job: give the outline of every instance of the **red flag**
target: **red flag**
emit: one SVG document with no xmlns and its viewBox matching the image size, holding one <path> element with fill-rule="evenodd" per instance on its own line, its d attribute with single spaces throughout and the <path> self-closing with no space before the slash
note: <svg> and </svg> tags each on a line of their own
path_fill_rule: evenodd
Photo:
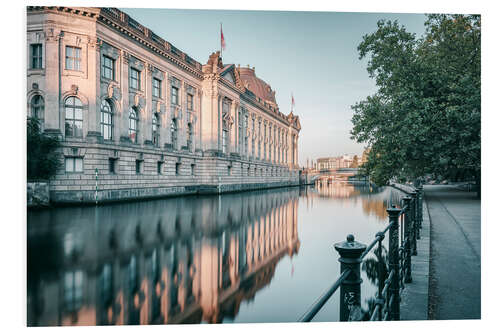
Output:
<svg viewBox="0 0 500 333">
<path fill-rule="evenodd" d="M 295 103 L 293 95 L 293 93 L 291 94 L 292 102 L 292 110 L 295 106 Z"/>
<path fill-rule="evenodd" d="M 222 23 L 221 25 L 221 50 L 225 50 L 225 48 L 226 46 L 224 37 L 222 29 Z"/>
</svg>

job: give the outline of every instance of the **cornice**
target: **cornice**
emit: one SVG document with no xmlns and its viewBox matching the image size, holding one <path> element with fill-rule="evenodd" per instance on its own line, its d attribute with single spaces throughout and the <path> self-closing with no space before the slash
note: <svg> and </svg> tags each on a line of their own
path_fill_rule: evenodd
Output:
<svg viewBox="0 0 500 333">
<path fill-rule="evenodd" d="M 83 17 L 91 18 L 99 23 L 112 28 L 116 31 L 135 41 L 149 50 L 157 53 L 182 70 L 194 76 L 199 79 L 202 79 L 201 64 L 190 57 L 189 56 L 155 34 L 150 30 L 134 20 L 121 11 L 115 8 L 70 7 L 42 6 L 28 6 L 27 11 L 28 15 L 43 12 L 63 13 L 75 15 L 79 15 Z M 132 27 L 137 25 L 137 28 Z M 138 29 L 142 32 L 136 31 Z"/>
<path fill-rule="evenodd" d="M 276 113 L 272 112 L 263 105 L 256 100 L 244 94 L 240 94 L 240 99 L 244 100 L 247 103 L 251 104 L 256 107 L 261 111 L 272 118 L 281 122 L 287 126 L 292 126 L 292 122 L 291 124 L 286 117 L 284 118 L 279 117 Z"/>
<path fill-rule="evenodd" d="M 120 13 L 120 17 L 126 18 L 130 20 L 140 27 L 142 33 L 139 33 L 136 28 L 129 26 L 129 23 L 125 22 L 109 13 L 110 9 L 100 8 L 100 12 L 98 18 L 98 22 L 110 27 L 137 42 L 146 48 L 164 57 L 171 63 L 175 65 L 184 71 L 191 74 L 199 79 L 203 79 L 203 74 L 201 71 L 201 64 L 193 59 L 183 52 L 177 49 L 168 42 L 162 39 L 147 28 L 141 25 L 124 13 L 114 8 L 112 10 Z M 192 64 L 188 64 L 188 60 L 184 60 L 189 58 Z M 157 39 L 153 40 L 153 35 Z M 179 52 L 179 54 L 175 54 L 175 52 Z"/>
<path fill-rule="evenodd" d="M 52 6 L 27 6 L 27 14 L 35 14 L 38 12 L 66 13 L 91 18 L 97 18 L 100 12 L 100 8 L 84 7 L 74 7 Z"/>
</svg>

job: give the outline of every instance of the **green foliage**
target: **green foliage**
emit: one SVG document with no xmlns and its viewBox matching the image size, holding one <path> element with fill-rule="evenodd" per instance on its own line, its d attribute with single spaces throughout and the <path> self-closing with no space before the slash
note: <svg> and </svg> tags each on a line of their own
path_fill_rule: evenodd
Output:
<svg viewBox="0 0 500 333">
<path fill-rule="evenodd" d="M 27 176 L 28 180 L 47 180 L 54 175 L 61 164 L 61 158 L 58 149 L 60 147 L 60 143 L 58 139 L 41 133 L 39 121 L 34 118 L 28 118 L 27 123 Z"/>
<path fill-rule="evenodd" d="M 354 113 L 352 119 L 353 127 L 351 131 L 352 139 L 365 143 L 371 148 L 366 165 L 363 165 L 363 171 L 368 173 L 377 184 L 385 184 L 390 179 L 414 179 L 429 173 L 446 177 L 457 174 L 472 175 L 480 173 L 480 86 L 480 57 L 481 24 L 479 15 L 448 15 L 435 14 L 427 16 L 426 33 L 419 40 L 396 22 L 379 20 L 377 31 L 364 37 L 358 48 L 360 58 L 369 58 L 367 72 L 375 81 L 379 91 L 352 106 Z"/>
</svg>

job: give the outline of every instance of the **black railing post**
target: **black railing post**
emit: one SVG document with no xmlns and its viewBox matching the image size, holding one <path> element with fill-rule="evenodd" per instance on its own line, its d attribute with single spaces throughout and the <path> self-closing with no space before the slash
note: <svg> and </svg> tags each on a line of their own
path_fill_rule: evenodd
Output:
<svg viewBox="0 0 500 333">
<path fill-rule="evenodd" d="M 412 250 L 411 227 L 410 211 L 409 209 L 411 202 L 411 198 L 407 196 L 403 199 L 403 207 L 407 207 L 404 214 L 404 244 L 405 257 L 404 266 L 405 278 L 403 282 L 408 283 L 412 282 L 411 260 Z"/>
<path fill-rule="evenodd" d="M 412 255 L 417 255 L 417 243 L 418 233 L 417 210 L 417 193 L 413 190 L 410 194 L 412 199 L 411 202 L 411 216 L 412 222 L 411 226 L 412 232 Z"/>
<path fill-rule="evenodd" d="M 385 237 L 385 232 L 379 232 L 375 235 L 380 238 L 378 242 L 378 247 L 376 251 L 377 261 L 378 259 L 377 267 L 378 283 L 378 287 L 377 302 L 381 304 L 382 307 L 384 303 L 383 291 L 385 284 L 385 279 L 387 278 L 385 266 L 386 265 L 385 261 L 383 257 L 382 248 L 382 242 Z M 382 309 L 379 309 L 378 316 L 378 320 L 381 322 L 383 315 Z"/>
<path fill-rule="evenodd" d="M 389 309 L 390 313 L 389 318 L 391 320 L 399 320 L 400 318 L 399 274 L 399 214 L 401 209 L 393 207 L 387 209 L 389 216 L 389 221 L 390 225 L 389 232 L 389 275 L 392 274 L 392 278 L 390 282 L 388 298 L 389 300 Z"/>
<path fill-rule="evenodd" d="M 355 241 L 353 235 L 348 235 L 346 241 L 334 244 L 334 247 L 340 256 L 339 261 L 341 264 L 341 273 L 350 268 L 350 272 L 346 279 L 341 283 L 340 290 L 340 321 L 348 321 L 352 310 L 356 307 L 360 307 L 361 303 L 361 290 L 360 286 L 362 281 L 360 274 L 361 254 L 366 250 L 366 245 Z"/>
<path fill-rule="evenodd" d="M 423 228 L 422 227 L 423 217 L 423 186 L 421 183 L 419 186 L 419 197 L 420 195 L 419 202 L 419 229 Z"/>
<path fill-rule="evenodd" d="M 416 191 L 416 202 L 415 213 L 417 228 L 417 239 L 420 239 L 420 226 L 421 228 L 420 221 L 420 215 L 421 217 L 420 210 L 420 203 L 421 199 L 420 188 L 416 188 L 415 193 Z"/>
</svg>

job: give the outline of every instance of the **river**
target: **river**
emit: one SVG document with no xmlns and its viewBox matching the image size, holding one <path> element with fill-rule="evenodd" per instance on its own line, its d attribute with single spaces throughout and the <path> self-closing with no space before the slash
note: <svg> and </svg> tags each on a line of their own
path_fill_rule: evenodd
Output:
<svg viewBox="0 0 500 333">
<path fill-rule="evenodd" d="M 340 265 L 333 244 L 345 240 L 348 234 L 354 234 L 357 241 L 367 244 L 388 224 L 386 210 L 389 202 L 397 200 L 401 194 L 389 187 L 375 188 L 361 184 L 336 183 L 319 183 L 314 186 L 296 187 L 208 196 L 191 196 L 90 207 L 67 207 L 28 212 L 27 227 L 28 262 L 27 317 L 29 326 L 130 324 L 295 322 L 309 307 L 339 277 Z M 375 255 L 369 254 L 362 266 L 362 307 L 367 308 L 376 291 L 375 281 L 368 268 Z M 338 321 L 338 291 L 317 315 L 314 321 Z"/>
</svg>

